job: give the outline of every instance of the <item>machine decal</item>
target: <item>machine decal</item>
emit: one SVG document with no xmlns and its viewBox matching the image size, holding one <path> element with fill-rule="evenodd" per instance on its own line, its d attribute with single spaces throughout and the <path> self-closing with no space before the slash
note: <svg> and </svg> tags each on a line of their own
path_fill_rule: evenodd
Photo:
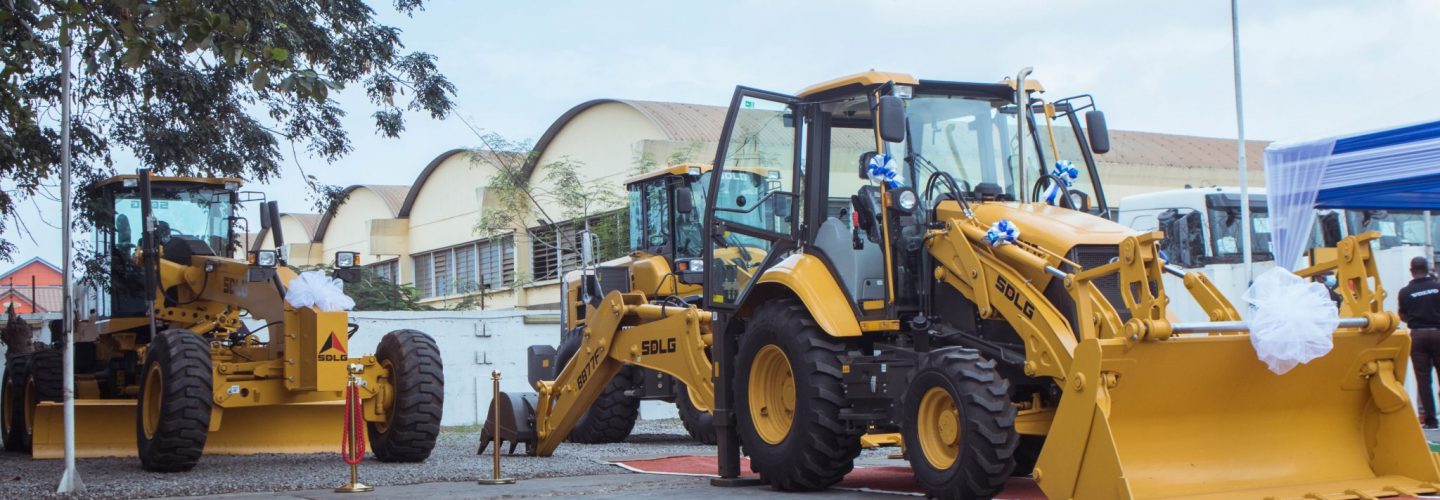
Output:
<svg viewBox="0 0 1440 500">
<path fill-rule="evenodd" d="M 1006 299 L 1014 303 L 1017 308 L 1024 314 L 1026 318 L 1033 318 L 1035 310 L 1033 303 L 1020 294 L 1016 288 L 1002 276 L 997 275 L 996 284 L 996 289 L 1004 295 Z"/>
<path fill-rule="evenodd" d="M 675 337 L 671 337 L 664 340 L 663 346 L 661 339 L 653 339 L 642 342 L 642 355 L 663 354 L 672 353 L 676 351 L 677 341 Z"/>
<path fill-rule="evenodd" d="M 344 342 L 339 339 L 336 333 L 332 332 L 321 348 L 317 358 L 320 361 L 348 361 L 348 353 Z M 328 354 L 326 353 L 332 351 L 339 354 Z"/>
</svg>

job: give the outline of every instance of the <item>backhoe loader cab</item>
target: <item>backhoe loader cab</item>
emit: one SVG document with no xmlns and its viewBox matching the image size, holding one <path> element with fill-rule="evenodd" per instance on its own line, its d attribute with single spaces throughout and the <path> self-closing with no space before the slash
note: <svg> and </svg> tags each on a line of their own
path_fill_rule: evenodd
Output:
<svg viewBox="0 0 1440 500">
<path fill-rule="evenodd" d="M 375 355 L 362 355 L 348 343 L 356 329 L 345 312 L 291 306 L 284 297 L 296 276 L 273 251 L 254 252 L 249 262 L 233 259 L 237 206 L 242 200 L 239 179 L 151 177 L 144 169 L 139 174 L 108 179 L 89 186 L 85 213 L 95 230 L 95 259 L 104 278 L 76 295 L 86 298 L 76 315 L 74 353 L 76 452 L 80 457 L 137 456 L 146 470 L 181 471 L 194 467 L 203 453 L 236 454 L 333 451 L 341 438 L 343 393 L 352 377 L 358 382 L 372 452 L 382 461 L 421 461 L 429 455 L 438 433 L 443 401 L 443 377 L 438 350 L 432 338 L 415 330 L 392 331 L 383 338 Z M 7 369 L 0 401 L 4 402 L 4 442 L 8 450 L 30 451 L 35 458 L 62 457 L 61 348 L 60 344 L 19 358 Z M 273 221 L 279 210 L 273 201 L 261 208 Z M 284 244 L 278 225 L 269 228 L 278 248 Z M 251 330 L 243 320 L 263 325 Z"/>
<path fill-rule="evenodd" d="M 1334 270 L 1349 287 L 1333 352 L 1279 377 L 1257 360 L 1239 313 L 1203 276 L 1166 265 L 1158 256 L 1163 234 L 1137 231 L 1113 222 L 1093 157 L 1109 148 L 1104 119 L 1088 96 L 1048 101 L 1028 71 L 998 84 L 946 82 L 872 71 L 809 87 L 795 96 L 739 87 L 731 101 L 713 170 L 720 178 L 741 165 L 780 172 L 761 198 L 723 196 L 713 183 L 706 209 L 704 308 L 713 314 L 716 415 L 734 415 L 734 422 L 718 421 L 721 477 L 738 477 L 740 446 L 761 478 L 779 490 L 816 490 L 834 484 L 851 470 L 865 432 L 900 431 L 916 480 L 932 497 L 985 498 L 997 493 L 1011 474 L 1031 474 L 1049 498 L 1288 497 L 1365 498 L 1434 491 L 1439 477 L 1402 388 L 1409 338 L 1382 307 L 1368 235 L 1340 241 L 1339 258 L 1297 272 L 1303 277 Z M 1171 323 L 1161 273 L 1182 274 L 1186 289 L 1207 310 L 1209 322 Z M 758 260 L 729 259 L 740 249 Z"/>
</svg>

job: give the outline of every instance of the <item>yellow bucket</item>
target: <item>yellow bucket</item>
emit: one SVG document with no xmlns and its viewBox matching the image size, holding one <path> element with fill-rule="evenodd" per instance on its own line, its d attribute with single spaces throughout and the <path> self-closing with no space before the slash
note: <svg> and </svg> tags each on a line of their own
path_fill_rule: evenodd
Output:
<svg viewBox="0 0 1440 500">
<path fill-rule="evenodd" d="M 1248 335 L 1188 336 L 1129 344 L 1119 339 L 1082 341 L 1037 467 L 1036 479 L 1051 499 L 1254 498 L 1361 499 L 1440 492 L 1440 474 L 1403 387 L 1410 343 L 1407 331 L 1386 335 L 1342 331 L 1334 335 L 1334 350 L 1281 376 L 1271 372 L 1256 357 Z"/>
</svg>

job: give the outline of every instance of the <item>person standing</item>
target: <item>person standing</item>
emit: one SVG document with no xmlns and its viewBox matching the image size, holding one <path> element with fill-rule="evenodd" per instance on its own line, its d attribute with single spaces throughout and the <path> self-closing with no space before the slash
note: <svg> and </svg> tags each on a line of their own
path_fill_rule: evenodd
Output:
<svg viewBox="0 0 1440 500">
<path fill-rule="evenodd" d="M 1431 272 L 1430 263 L 1426 257 L 1416 257 L 1411 260 L 1410 269 L 1413 280 L 1401 290 L 1398 298 L 1400 317 L 1411 331 L 1412 341 L 1411 355 L 1417 381 L 1417 390 L 1421 401 L 1423 428 L 1437 429 L 1437 419 L 1435 402 L 1436 394 L 1432 388 L 1432 375 L 1440 363 L 1440 281 Z"/>
</svg>

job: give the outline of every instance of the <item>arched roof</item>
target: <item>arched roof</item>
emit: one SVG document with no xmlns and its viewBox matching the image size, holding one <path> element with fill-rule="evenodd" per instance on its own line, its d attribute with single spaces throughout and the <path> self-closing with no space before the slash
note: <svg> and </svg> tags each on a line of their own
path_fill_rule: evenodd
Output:
<svg viewBox="0 0 1440 500">
<path fill-rule="evenodd" d="M 410 192 L 414 190 L 410 186 L 390 185 L 353 185 L 344 189 L 340 195 L 341 202 L 337 204 L 320 218 L 318 225 L 313 232 L 312 242 L 322 242 L 329 225 L 335 214 L 353 192 L 363 188 L 375 193 L 385 204 L 391 217 L 399 217 L 399 213 Z"/>
<path fill-rule="evenodd" d="M 443 152 L 429 162 L 409 188 L 396 214 L 400 218 L 408 218 L 420 191 L 433 173 L 444 161 L 455 155 L 465 153 L 469 150 L 462 148 L 457 148 Z"/>
<path fill-rule="evenodd" d="M 544 133 L 534 147 L 534 153 L 524 166 L 526 176 L 532 175 L 537 163 L 556 136 L 575 118 L 589 109 L 604 104 L 618 103 L 631 107 L 655 125 L 669 140 L 682 142 L 699 141 L 718 141 L 727 110 L 724 106 L 717 106 L 683 103 L 614 99 L 604 98 L 584 102 L 563 113 Z"/>
<path fill-rule="evenodd" d="M 280 217 L 292 217 L 297 221 L 306 232 L 303 241 L 308 242 L 312 242 L 316 241 L 315 235 L 322 217 L 320 214 L 300 213 L 282 213 Z M 269 229 L 261 229 L 259 232 L 255 233 L 251 242 L 251 250 L 259 250 L 263 242 L 268 235 Z M 274 222 L 279 225 L 279 220 Z"/>
</svg>

